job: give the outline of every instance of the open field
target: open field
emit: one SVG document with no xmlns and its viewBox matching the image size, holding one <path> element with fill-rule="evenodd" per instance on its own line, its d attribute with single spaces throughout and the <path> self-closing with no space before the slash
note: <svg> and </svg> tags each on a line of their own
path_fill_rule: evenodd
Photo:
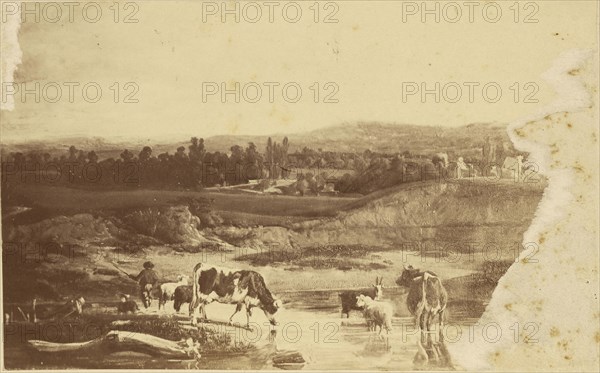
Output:
<svg viewBox="0 0 600 373">
<path fill-rule="evenodd" d="M 31 206 L 40 212 L 40 218 L 45 218 L 59 214 L 96 213 L 103 211 L 112 211 L 170 206 L 176 204 L 178 199 L 185 198 L 206 198 L 210 200 L 214 211 L 221 211 L 233 221 L 242 221 L 249 215 L 258 216 L 264 216 L 267 221 L 281 217 L 294 217 L 309 218 L 333 216 L 345 205 L 356 199 L 349 197 L 309 196 L 304 197 L 271 195 L 210 192 L 155 190 L 96 190 L 81 188 L 69 188 L 58 186 L 36 185 L 10 185 L 2 189 L 3 209 L 13 206 Z M 236 216 L 236 212 L 245 215 Z"/>
</svg>

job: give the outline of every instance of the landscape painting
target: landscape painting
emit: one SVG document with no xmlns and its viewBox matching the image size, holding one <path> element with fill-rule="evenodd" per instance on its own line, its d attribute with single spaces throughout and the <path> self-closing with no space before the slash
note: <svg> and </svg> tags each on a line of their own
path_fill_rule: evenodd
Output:
<svg viewBox="0 0 600 373">
<path fill-rule="evenodd" d="M 443 302 L 445 323 L 465 329 L 480 317 L 500 277 L 525 248 L 519 240 L 532 219 L 546 182 L 527 161 L 527 155 L 515 150 L 506 135 L 506 125 L 474 124 L 454 129 L 360 122 L 282 137 L 226 136 L 150 146 L 110 143 L 102 139 L 70 139 L 50 144 L 16 144 L 4 147 L 2 196 L 4 256 L 4 304 L 9 326 L 20 330 L 6 338 L 7 367 L 25 368 L 114 367 L 123 368 L 222 368 L 222 358 L 227 357 L 227 368 L 270 369 L 277 366 L 327 368 L 329 363 L 344 369 L 368 369 L 379 363 L 387 369 L 413 369 L 413 355 L 429 354 L 436 368 L 453 368 L 451 357 L 439 352 L 439 338 L 419 351 L 410 307 L 406 302 L 412 283 L 397 285 L 405 268 L 420 269 L 439 279 L 448 296 Z M 188 299 L 175 291 L 180 286 L 191 289 L 194 264 L 255 271 L 265 278 L 267 289 L 280 301 L 282 309 L 275 314 L 281 328 L 273 329 L 261 312 L 254 311 L 248 325 L 242 311 L 229 322 L 234 306 L 207 303 L 207 319 L 198 330 L 191 328 Z M 102 345 L 84 345 L 116 331 L 143 333 L 169 341 L 192 340 L 193 344 L 176 348 L 181 354 L 198 343 L 196 355 L 172 360 L 158 359 L 146 345 L 133 349 L 138 355 L 109 352 L 127 347 L 107 341 L 108 352 L 98 353 Z M 377 284 L 381 298 L 392 305 L 388 329 L 370 331 L 355 298 L 343 299 L 344 292 L 368 291 Z M 149 261 L 158 277 L 146 300 L 135 277 Z M 20 337 L 34 326 L 46 331 L 38 345 Z M 80 343 L 73 351 L 60 351 L 60 343 Z M 46 322 L 59 327 L 45 330 Z M 30 172 L 32 163 L 42 172 Z M 178 285 L 162 295 L 169 284 Z"/>
<path fill-rule="evenodd" d="M 446 2 L 442 1 L 117 1 L 47 2 L 1 1 L 0 150 L 2 369 L 65 371 L 111 370 L 304 371 L 593 371 L 599 360 L 598 265 L 598 170 L 597 1 Z"/>
</svg>

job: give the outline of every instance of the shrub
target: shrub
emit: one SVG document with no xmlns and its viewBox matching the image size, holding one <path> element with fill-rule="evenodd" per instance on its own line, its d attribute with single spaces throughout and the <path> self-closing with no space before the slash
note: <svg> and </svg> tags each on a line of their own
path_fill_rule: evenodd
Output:
<svg viewBox="0 0 600 373">
<path fill-rule="evenodd" d="M 154 238 L 157 229 L 160 223 L 161 217 L 161 213 L 159 209 L 149 207 L 144 209 L 135 211 L 127 216 L 126 218 L 130 225 L 138 232 Z"/>
</svg>

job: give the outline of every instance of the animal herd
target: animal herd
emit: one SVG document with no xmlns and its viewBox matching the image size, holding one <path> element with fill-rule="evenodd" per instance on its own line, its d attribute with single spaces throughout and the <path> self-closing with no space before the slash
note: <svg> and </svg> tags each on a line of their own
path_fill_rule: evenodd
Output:
<svg viewBox="0 0 600 373">
<path fill-rule="evenodd" d="M 188 284 L 188 276 L 179 275 L 177 282 L 160 284 L 159 308 L 165 306 L 166 302 L 173 301 L 174 310 L 179 312 L 183 304 L 188 303 L 192 326 L 198 323 L 198 319 L 207 320 L 206 305 L 215 302 L 236 305 L 235 310 L 228 319 L 231 324 L 235 315 L 245 308 L 246 325 L 249 325 L 253 309 L 257 308 L 263 311 L 270 324 L 278 325 L 275 315 L 282 306 L 281 301 L 275 298 L 266 285 L 262 275 L 252 270 L 235 270 L 219 268 L 203 263 L 198 263 L 194 268 L 192 274 L 192 284 Z M 441 331 L 448 298 L 447 293 L 439 277 L 431 271 L 423 271 L 408 265 L 396 280 L 397 285 L 408 289 L 406 300 L 407 308 L 415 318 L 415 323 L 421 334 L 418 344 L 418 352 L 415 360 L 426 361 L 433 356 L 443 354 L 431 339 L 433 323 L 436 317 Z M 392 329 L 392 319 L 394 311 L 392 303 L 383 299 L 383 278 L 377 277 L 371 288 L 361 291 L 345 291 L 339 294 L 342 317 L 349 317 L 350 311 L 355 310 L 362 312 L 369 329 L 381 335 L 384 329 L 387 335 Z"/>
<path fill-rule="evenodd" d="M 213 302 L 232 304 L 236 305 L 235 312 L 229 317 L 229 322 L 233 323 L 233 317 L 245 307 L 246 313 L 246 325 L 249 325 L 251 315 L 254 308 L 258 308 L 262 310 L 269 321 L 273 325 L 278 325 L 274 315 L 281 306 L 281 301 L 274 298 L 266 285 L 263 277 L 257 272 L 250 270 L 235 270 L 219 268 L 202 263 L 198 263 L 194 268 L 192 274 L 193 282 L 189 285 L 189 277 L 185 275 L 179 275 L 176 282 L 161 283 L 158 288 L 159 298 L 158 307 L 164 309 L 167 302 L 173 301 L 173 307 L 176 312 L 180 311 L 183 304 L 189 304 L 189 314 L 191 318 L 192 325 L 196 324 L 199 318 L 203 320 L 208 320 L 206 313 L 205 306 Z M 122 298 L 122 303 L 118 309 L 123 310 L 133 311 L 134 309 L 125 305 L 129 301 Z"/>
<path fill-rule="evenodd" d="M 174 310 L 179 312 L 183 304 L 188 303 L 192 323 L 196 323 L 199 317 L 207 320 L 205 306 L 213 302 L 235 304 L 236 308 L 229 321 L 245 307 L 248 324 L 253 308 L 257 307 L 261 309 L 273 325 L 277 324 L 274 315 L 281 306 L 281 301 L 275 299 L 267 287 L 263 277 L 259 273 L 249 270 L 239 270 L 221 269 L 200 262 L 193 268 L 193 281 L 191 286 L 188 282 L 189 276 L 179 275 L 177 281 L 160 285 L 159 309 L 165 307 L 166 302 L 173 301 Z M 438 315 L 438 322 L 442 325 L 444 312 L 447 302 L 447 294 L 438 276 L 430 271 L 423 271 L 407 266 L 396 281 L 397 285 L 408 288 L 407 305 L 410 312 L 415 316 L 417 325 L 423 330 L 429 330 L 434 318 Z M 391 330 L 392 305 L 382 300 L 383 296 L 383 278 L 377 277 L 371 288 L 361 291 L 346 291 L 339 294 L 341 302 L 341 315 L 348 317 L 351 310 L 362 311 L 369 326 L 378 326 L 387 330 Z"/>
</svg>

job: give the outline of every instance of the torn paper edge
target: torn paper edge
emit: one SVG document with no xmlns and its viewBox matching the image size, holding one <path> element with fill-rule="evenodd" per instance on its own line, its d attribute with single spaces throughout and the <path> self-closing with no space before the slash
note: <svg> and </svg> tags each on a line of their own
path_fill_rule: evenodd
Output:
<svg viewBox="0 0 600 373">
<path fill-rule="evenodd" d="M 10 4 L 15 6 L 14 13 L 7 14 L 3 3 L 2 15 L 3 19 L 0 23 L 0 54 L 2 57 L 0 73 L 0 91 L 2 99 L 0 102 L 0 110 L 4 110 L 13 111 L 15 105 L 13 95 L 9 95 L 4 91 L 6 86 L 14 82 L 14 74 L 22 60 L 22 51 L 18 39 L 19 30 L 21 25 L 20 3 L 14 2 Z"/>
<path fill-rule="evenodd" d="M 535 248 L 528 248 L 530 242 L 537 242 L 542 232 L 565 217 L 565 207 L 574 199 L 570 190 L 575 176 L 571 168 L 550 168 L 552 161 L 550 146 L 519 136 L 516 132 L 531 122 L 541 120 L 550 115 L 565 112 L 578 112 L 591 106 L 592 96 L 580 79 L 567 73 L 582 67 L 595 55 L 596 51 L 575 49 L 564 52 L 553 62 L 552 67 L 541 75 L 555 90 L 558 97 L 549 104 L 529 115 L 518 119 L 510 123 L 507 129 L 508 135 L 517 150 L 529 153 L 528 160 L 537 164 L 539 173 L 545 176 L 548 182 L 531 224 L 524 234 L 522 244 L 525 249 L 520 254 L 518 261 L 528 257 Z M 496 343 L 474 343 L 462 339 L 453 346 L 449 346 L 453 356 L 458 364 L 467 370 L 495 370 L 489 357 L 496 351 L 508 350 L 514 342 L 511 336 L 504 336 Z M 489 323 L 498 322 L 506 316 L 516 320 L 515 316 L 503 308 L 502 293 L 507 291 L 502 285 L 508 276 L 526 279 L 531 273 L 524 273 L 526 267 L 513 265 L 499 281 L 487 307 L 477 326 L 481 327 Z M 474 334 L 482 332 L 481 328 L 475 328 Z M 532 368 L 525 365 L 521 368 L 526 371 Z"/>
</svg>

